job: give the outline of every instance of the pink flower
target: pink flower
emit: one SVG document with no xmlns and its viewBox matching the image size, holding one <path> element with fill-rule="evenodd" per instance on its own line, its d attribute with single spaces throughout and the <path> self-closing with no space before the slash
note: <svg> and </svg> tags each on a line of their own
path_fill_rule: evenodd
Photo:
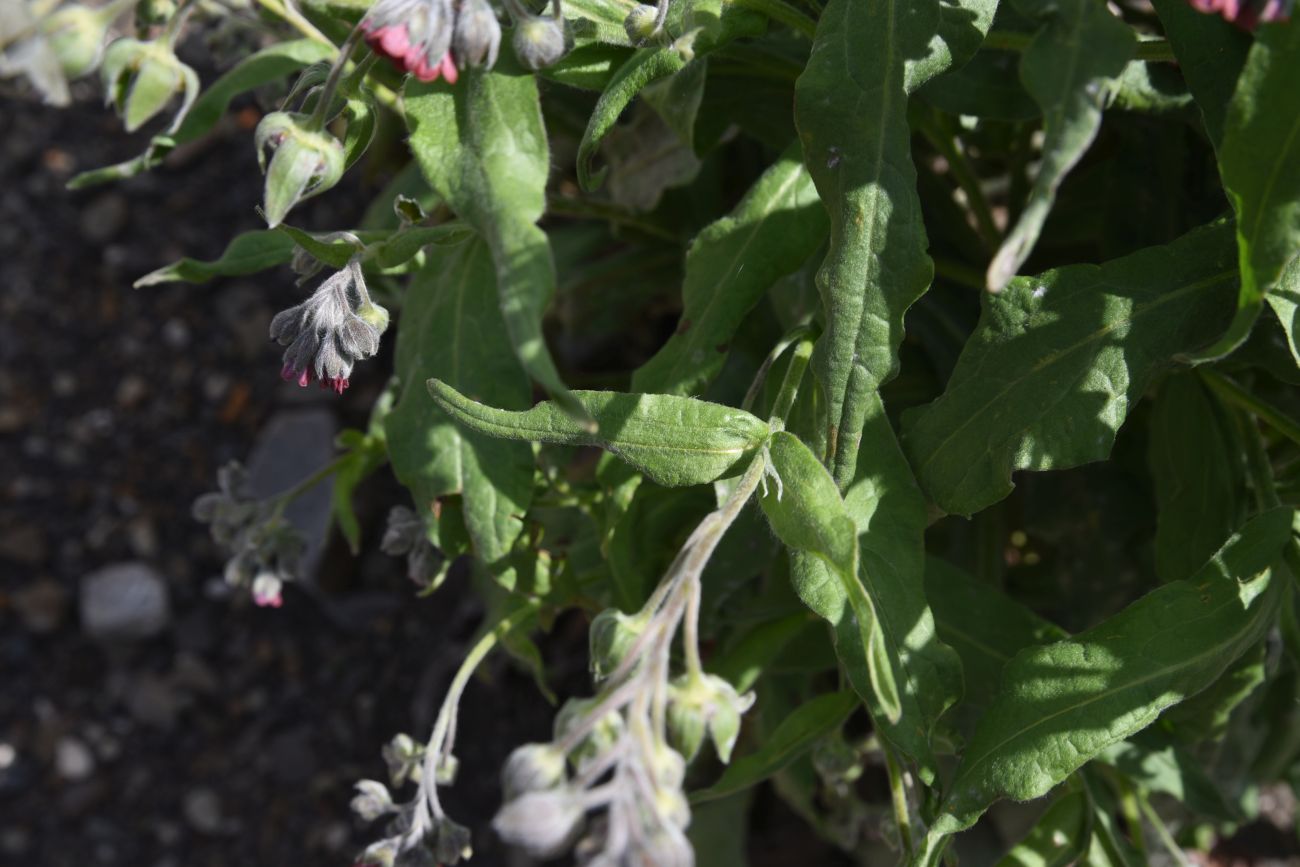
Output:
<svg viewBox="0 0 1300 867">
<path fill-rule="evenodd" d="M 1187 0 L 1190 6 L 1200 12 L 1208 14 L 1217 14 L 1244 30 L 1253 31 L 1259 24 L 1288 20 L 1294 0 Z"/>
<path fill-rule="evenodd" d="M 379 0 L 362 21 L 361 28 L 367 43 L 375 53 L 388 59 L 397 70 L 412 74 L 421 81 L 432 82 L 442 77 L 452 84 L 458 79 L 458 70 L 450 51 L 455 14 L 450 0 Z"/>
<path fill-rule="evenodd" d="M 264 573 L 257 576 L 252 587 L 253 602 L 259 607 L 281 608 L 283 602 L 282 594 L 283 582 L 277 577 L 269 573 Z"/>
</svg>

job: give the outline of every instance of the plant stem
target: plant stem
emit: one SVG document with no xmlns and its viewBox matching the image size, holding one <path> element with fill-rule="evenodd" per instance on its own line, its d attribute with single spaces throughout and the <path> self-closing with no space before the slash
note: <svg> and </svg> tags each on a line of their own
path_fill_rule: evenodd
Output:
<svg viewBox="0 0 1300 867">
<path fill-rule="evenodd" d="M 337 456 L 314 473 L 287 490 L 273 498 L 274 503 L 271 514 L 272 518 L 279 518 L 289 503 L 308 490 L 337 471 L 342 464 L 352 455 L 350 451 Z"/>
<path fill-rule="evenodd" d="M 932 111 L 918 112 L 920 121 L 918 130 L 946 161 L 953 179 L 964 194 L 980 235 L 988 249 L 995 249 L 1001 241 L 1001 232 L 998 228 L 989 203 L 974 169 L 956 137 L 950 130 L 945 128 Z"/>
<path fill-rule="evenodd" d="M 741 408 L 747 411 L 751 409 L 773 364 L 788 348 L 812 333 L 812 328 L 808 325 L 799 325 L 786 334 L 769 353 L 757 371 L 742 401 Z"/>
<path fill-rule="evenodd" d="M 306 37 L 312 40 L 328 46 L 335 51 L 338 51 L 333 42 L 300 13 L 290 0 L 256 0 L 261 6 L 284 20 Z"/>
<path fill-rule="evenodd" d="M 362 34 L 360 26 L 353 29 L 343 44 L 318 95 L 316 105 L 305 125 L 308 130 L 315 132 L 323 128 L 329 115 L 329 110 L 332 103 L 344 70 L 354 49 Z"/>
<path fill-rule="evenodd" d="M 906 859 L 911 859 L 913 848 L 909 805 L 901 768 L 890 746 L 881 742 L 882 750 L 885 760 L 890 785 L 892 806 L 899 837 L 900 844 Z"/>
<path fill-rule="evenodd" d="M 1138 793 L 1137 802 L 1148 823 L 1153 829 L 1164 847 L 1180 867 L 1190 867 L 1190 863 L 1185 856 L 1182 850 L 1169 832 L 1163 821 L 1151 806 L 1147 797 Z"/>
<path fill-rule="evenodd" d="M 812 355 L 814 343 L 811 337 L 805 336 L 799 340 L 790 359 L 786 373 L 772 411 L 772 418 L 780 421 L 783 425 L 795 402 L 803 377 Z"/>
</svg>

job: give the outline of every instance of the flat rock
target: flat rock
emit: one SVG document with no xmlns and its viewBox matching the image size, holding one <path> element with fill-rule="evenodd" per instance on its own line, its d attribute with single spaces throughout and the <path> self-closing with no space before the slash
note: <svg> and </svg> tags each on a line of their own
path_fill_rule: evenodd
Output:
<svg viewBox="0 0 1300 867">
<path fill-rule="evenodd" d="M 143 562 L 126 562 L 105 567 L 84 577 L 80 589 L 80 609 L 82 629 L 92 638 L 109 641 L 148 638 L 161 632 L 168 625 L 170 614 L 167 587 L 161 575 Z"/>
</svg>

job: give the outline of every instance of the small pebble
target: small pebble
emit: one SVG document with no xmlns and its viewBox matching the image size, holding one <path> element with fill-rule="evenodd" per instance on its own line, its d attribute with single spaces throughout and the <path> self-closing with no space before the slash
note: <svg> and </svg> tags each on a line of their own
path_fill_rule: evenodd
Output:
<svg viewBox="0 0 1300 867">
<path fill-rule="evenodd" d="M 90 637 L 103 640 L 138 639 L 156 635 L 166 627 L 170 618 L 170 609 L 165 581 L 156 571 L 142 562 L 128 562 L 105 567 L 83 578 L 80 591 L 81 627 Z"/>
<path fill-rule="evenodd" d="M 185 794 L 183 801 L 183 811 L 186 819 L 195 830 L 207 834 L 214 834 L 220 831 L 222 823 L 222 812 L 220 800 L 214 791 L 206 788 L 192 789 Z"/>
<path fill-rule="evenodd" d="M 60 739 L 56 747 L 55 758 L 56 771 L 62 779 L 74 782 L 86 780 L 94 773 L 95 759 L 88 746 L 76 738 L 66 736 Z"/>
</svg>

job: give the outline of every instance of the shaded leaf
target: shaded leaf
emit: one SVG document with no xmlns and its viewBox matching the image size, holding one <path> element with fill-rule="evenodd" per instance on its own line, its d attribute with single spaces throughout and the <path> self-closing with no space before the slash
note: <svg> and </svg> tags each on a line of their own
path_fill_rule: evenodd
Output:
<svg viewBox="0 0 1300 867">
<path fill-rule="evenodd" d="M 987 284 L 992 291 L 1003 290 L 1031 253 L 1053 204 L 1060 184 L 1090 147 L 1100 127 L 1105 93 L 1136 51 L 1136 39 L 1132 30 L 1103 4 L 1090 0 L 1016 0 L 1016 6 L 1026 15 L 1044 22 L 1021 57 L 1021 81 L 1042 110 L 1044 135 L 1041 163 L 1032 189 L 1017 221 L 988 267 Z"/>
<path fill-rule="evenodd" d="M 633 390 L 656 393 L 683 394 L 701 393 L 723 365 L 729 343 L 749 310 L 779 278 L 798 269 L 813 254 L 826 234 L 826 217 L 807 172 L 792 148 L 764 173 L 732 212 L 704 229 L 692 243 L 686 257 L 685 277 L 682 290 L 683 310 L 678 329 L 665 345 L 632 376 Z"/>
<path fill-rule="evenodd" d="M 1193 374 L 1170 377 L 1162 386 L 1153 408 L 1150 423 L 1148 461 L 1152 472 L 1156 505 L 1155 565 L 1158 577 L 1164 582 L 1189 578 L 1214 551 L 1217 544 L 1239 525 L 1244 499 L 1244 470 L 1235 425 Z"/>
<path fill-rule="evenodd" d="M 576 421 L 553 401 L 542 402 L 525 411 L 509 411 L 478 403 L 437 378 L 430 379 L 427 386 L 437 406 L 459 424 L 481 434 L 513 440 L 599 447 L 614 454 L 655 482 L 671 487 L 708 483 L 732 471 L 766 441 L 769 431 L 767 424 L 740 409 L 684 397 L 593 391 L 572 392 L 576 402 L 595 422 L 594 429 Z"/>
<path fill-rule="evenodd" d="M 1032 278 L 1018 278 L 1001 294 L 984 296 L 980 324 L 966 345 L 944 393 L 933 403 L 904 415 L 905 444 L 920 483 L 934 502 L 950 513 L 969 515 L 1001 499 L 1012 490 L 1012 471 L 1059 469 L 1105 458 L 1124 419 L 1153 376 L 1179 355 L 1204 345 L 1220 333 L 1230 314 L 1236 283 L 1230 227 L 1221 225 L 1196 230 L 1169 245 L 1147 249 L 1101 265 L 1073 265 Z"/>
<path fill-rule="evenodd" d="M 510 349 L 493 292 L 494 269 L 486 244 L 478 240 L 443 249 L 412 279 L 398 324 L 395 369 L 401 385 L 397 402 L 385 423 L 390 459 L 398 479 L 410 489 L 419 510 L 438 512 L 437 500 L 458 493 L 463 499 L 463 518 L 477 555 L 488 564 L 505 558 L 522 529 L 521 518 L 531 501 L 533 489 L 533 457 L 527 444 L 506 442 L 467 431 L 442 415 L 428 397 L 425 381 L 435 375 L 458 383 L 461 387 L 506 406 L 526 406 L 531 395 L 527 379 Z"/>
<path fill-rule="evenodd" d="M 203 261 L 186 257 L 137 279 L 133 285 L 137 288 L 172 282 L 204 283 L 216 277 L 249 275 L 286 263 L 291 260 L 295 246 L 294 239 L 277 230 L 255 230 L 238 235 L 232 239 L 218 260 Z"/>
<path fill-rule="evenodd" d="M 1092 808 L 1085 791 L 1066 792 L 1057 798 L 1021 841 L 996 863 L 995 867 L 1063 867 L 1074 864 L 1086 853 L 1092 838 L 1091 828 Z"/>
<path fill-rule="evenodd" d="M 1201 13 L 1184 0 L 1152 0 L 1164 29 L 1165 35 L 1178 61 L 1178 65 L 1199 109 L 1211 141 L 1217 149 L 1222 141 L 1227 108 L 1251 44 L 1250 36 L 1218 16 Z"/>
<path fill-rule="evenodd" d="M 816 742 L 841 726 L 859 702 L 853 692 L 844 691 L 817 696 L 793 710 L 769 735 L 758 750 L 733 760 L 718 780 L 711 787 L 690 794 L 691 804 L 699 804 L 723 798 L 756 785 L 776 773 L 810 749 Z"/>
<path fill-rule="evenodd" d="M 1198 758 L 1178 744 L 1164 743 L 1153 729 L 1127 741 L 1123 741 L 1106 748 L 1097 756 L 1097 760 L 1116 768 L 1131 781 L 1150 791 L 1168 794 L 1202 816 L 1228 821 L 1239 820 L 1239 813 L 1224 798 Z M 1187 706 L 1188 702 L 1175 708 Z"/>
</svg>

